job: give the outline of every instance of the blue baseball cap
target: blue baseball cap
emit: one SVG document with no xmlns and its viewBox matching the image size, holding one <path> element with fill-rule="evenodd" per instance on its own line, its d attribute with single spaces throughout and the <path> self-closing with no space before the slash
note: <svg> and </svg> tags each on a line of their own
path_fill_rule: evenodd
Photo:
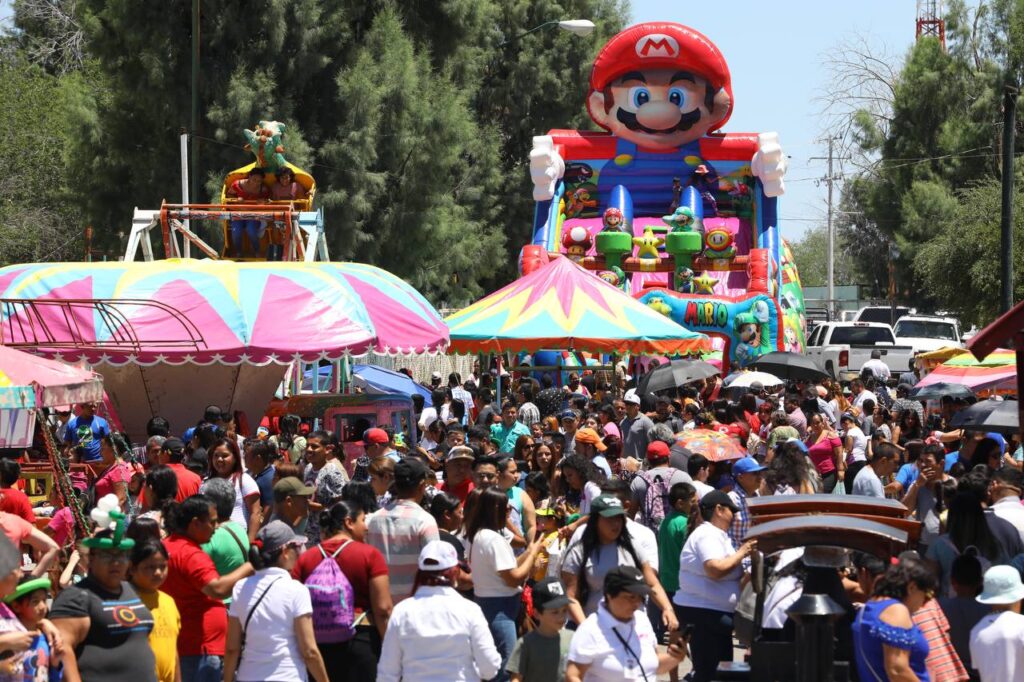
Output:
<svg viewBox="0 0 1024 682">
<path fill-rule="evenodd" d="M 985 434 L 985 438 L 995 441 L 1000 448 L 1001 454 L 1005 454 L 1007 449 L 1006 441 L 1004 437 L 1000 434 L 996 432 L 989 432 Z"/>
<path fill-rule="evenodd" d="M 737 461 L 733 464 L 732 473 L 735 476 L 743 474 L 760 472 L 766 469 L 766 467 L 758 463 L 756 459 L 748 456 Z"/>
<path fill-rule="evenodd" d="M 803 453 L 808 454 L 809 450 L 806 444 L 802 441 L 795 438 L 791 438 L 784 441 L 788 444 L 792 444 L 799 448 Z"/>
</svg>

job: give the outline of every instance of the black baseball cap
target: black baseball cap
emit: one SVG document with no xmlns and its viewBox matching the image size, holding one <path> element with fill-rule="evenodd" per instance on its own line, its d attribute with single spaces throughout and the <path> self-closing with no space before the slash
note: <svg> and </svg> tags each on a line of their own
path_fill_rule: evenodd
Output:
<svg viewBox="0 0 1024 682">
<path fill-rule="evenodd" d="M 185 445 L 182 440 L 176 437 L 169 437 L 162 443 L 162 450 L 174 453 L 180 453 L 185 449 Z"/>
<path fill-rule="evenodd" d="M 430 472 L 426 465 L 416 458 L 406 457 L 397 463 L 394 468 L 394 479 L 395 483 L 398 487 L 403 488 L 418 485 L 421 481 L 425 480 Z"/>
<path fill-rule="evenodd" d="M 720 505 L 730 508 L 733 512 L 738 512 L 739 508 L 728 495 L 720 490 L 715 490 L 705 494 L 700 500 L 700 507 L 705 519 L 708 520 L 712 517 L 710 513 L 704 513 L 705 509 L 713 511 L 715 506 Z"/>
<path fill-rule="evenodd" d="M 624 591 L 645 596 L 651 593 L 651 588 L 646 584 L 642 571 L 632 566 L 617 566 L 606 574 L 604 582 L 604 593 L 614 596 Z"/>
<path fill-rule="evenodd" d="M 558 578 L 554 577 L 548 577 L 535 584 L 532 588 L 532 599 L 535 606 L 545 610 L 559 608 L 563 606 L 567 606 L 570 602 L 569 598 L 566 596 L 564 587 Z"/>
</svg>

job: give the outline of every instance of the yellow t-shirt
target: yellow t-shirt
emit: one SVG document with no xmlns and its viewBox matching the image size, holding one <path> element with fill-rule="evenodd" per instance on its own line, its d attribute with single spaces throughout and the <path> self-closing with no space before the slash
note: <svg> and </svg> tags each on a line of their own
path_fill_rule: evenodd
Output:
<svg viewBox="0 0 1024 682">
<path fill-rule="evenodd" d="M 149 593 L 138 590 L 139 597 L 151 612 L 154 620 L 154 626 L 149 636 L 149 643 L 154 653 L 156 664 L 156 674 L 158 682 L 174 682 L 177 659 L 177 638 L 182 625 L 179 612 L 173 599 L 167 594 L 161 591 Z"/>
</svg>

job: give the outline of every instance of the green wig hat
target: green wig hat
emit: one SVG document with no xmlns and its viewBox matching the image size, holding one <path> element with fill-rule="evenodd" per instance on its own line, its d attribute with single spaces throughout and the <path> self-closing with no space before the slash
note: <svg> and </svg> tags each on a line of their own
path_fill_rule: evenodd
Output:
<svg viewBox="0 0 1024 682">
<path fill-rule="evenodd" d="M 114 534 L 110 537 L 90 537 L 81 542 L 85 547 L 97 549 L 109 549 L 128 550 L 135 546 L 134 540 L 124 537 L 125 523 L 125 516 L 120 510 L 120 503 L 116 495 L 108 494 L 99 500 L 96 506 L 90 513 L 92 520 L 96 522 L 99 531 L 110 530 Z"/>
<path fill-rule="evenodd" d="M 38 577 L 40 578 L 29 579 L 19 583 L 14 591 L 3 599 L 5 603 L 10 604 L 20 598 L 38 590 L 50 590 L 52 585 L 50 579 L 46 577 Z"/>
</svg>

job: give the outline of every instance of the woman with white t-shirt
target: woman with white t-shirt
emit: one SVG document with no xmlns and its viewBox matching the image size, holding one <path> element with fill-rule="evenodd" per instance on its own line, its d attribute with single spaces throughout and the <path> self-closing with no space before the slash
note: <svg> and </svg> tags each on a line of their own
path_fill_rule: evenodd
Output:
<svg viewBox="0 0 1024 682">
<path fill-rule="evenodd" d="M 623 502 L 615 495 L 603 494 L 593 500 L 592 512 L 579 540 L 573 542 L 564 554 L 561 570 L 561 577 L 571 602 L 569 608 L 570 615 L 576 623 L 582 623 L 587 616 L 597 612 L 605 578 L 608 572 L 619 566 L 631 566 L 639 570 L 652 593 L 652 598 L 661 611 L 665 627 L 671 631 L 678 626 L 671 604 L 661 585 L 654 567 L 656 561 L 632 535 L 626 526 L 626 511 Z"/>
<path fill-rule="evenodd" d="M 846 455 L 846 472 L 843 482 L 847 494 L 852 494 L 853 481 L 859 472 L 867 463 L 867 457 L 868 439 L 858 424 L 856 417 L 849 413 L 844 413 L 840 419 L 840 424 L 844 434 L 844 448 Z"/>
<path fill-rule="evenodd" d="M 494 680 L 503 682 L 509 678 L 505 666 L 517 639 L 516 621 L 520 607 L 522 585 L 531 573 L 543 539 L 540 535 L 517 557 L 502 531 L 506 526 L 509 512 L 508 497 L 500 488 L 491 487 L 481 493 L 468 521 L 466 535 L 471 544 L 469 556 L 475 600 L 483 611 L 501 658 L 500 670 Z"/>
<path fill-rule="evenodd" d="M 228 612 L 228 628 L 224 665 L 224 682 L 256 682 L 267 680 L 286 682 L 306 682 L 308 673 L 316 682 L 329 682 L 325 667 L 315 640 L 312 619 L 312 605 L 308 588 L 292 578 L 290 572 L 296 563 L 306 538 L 297 535 L 283 521 L 271 521 L 257 535 L 259 552 L 251 551 L 253 563 L 257 570 L 254 575 L 238 582 L 232 592 L 233 600 Z"/>
<path fill-rule="evenodd" d="M 236 489 L 236 500 L 230 519 L 248 530 L 250 539 L 255 537 L 254 529 L 258 528 L 262 519 L 259 487 L 251 476 L 243 471 L 241 454 L 234 439 L 228 438 L 219 438 L 207 449 L 210 466 L 210 474 L 208 479 L 221 478 L 230 480 Z M 253 529 L 249 529 L 250 519 L 255 515 Z"/>
<path fill-rule="evenodd" d="M 679 623 L 694 625 L 691 653 L 694 672 L 693 682 L 708 682 L 713 678 L 719 662 L 733 659 L 732 645 L 733 617 L 739 595 L 742 573 L 741 562 L 756 546 L 756 541 L 747 541 L 736 551 L 728 534 L 735 513 L 739 510 L 729 496 L 720 491 L 712 491 L 699 500 L 701 515 L 705 522 L 696 527 L 687 538 L 680 556 L 679 588 L 673 599 Z"/>
<path fill-rule="evenodd" d="M 620 682 L 624 680 L 642 680 L 653 682 L 658 676 L 676 668 L 686 657 L 686 647 L 684 642 L 671 639 L 665 653 L 658 654 L 656 636 L 644 609 L 644 597 L 651 593 L 643 574 L 635 567 L 621 566 L 611 570 L 604 576 L 603 597 L 596 613 L 590 615 L 580 626 L 571 639 L 565 678 L 566 682 Z"/>
</svg>

